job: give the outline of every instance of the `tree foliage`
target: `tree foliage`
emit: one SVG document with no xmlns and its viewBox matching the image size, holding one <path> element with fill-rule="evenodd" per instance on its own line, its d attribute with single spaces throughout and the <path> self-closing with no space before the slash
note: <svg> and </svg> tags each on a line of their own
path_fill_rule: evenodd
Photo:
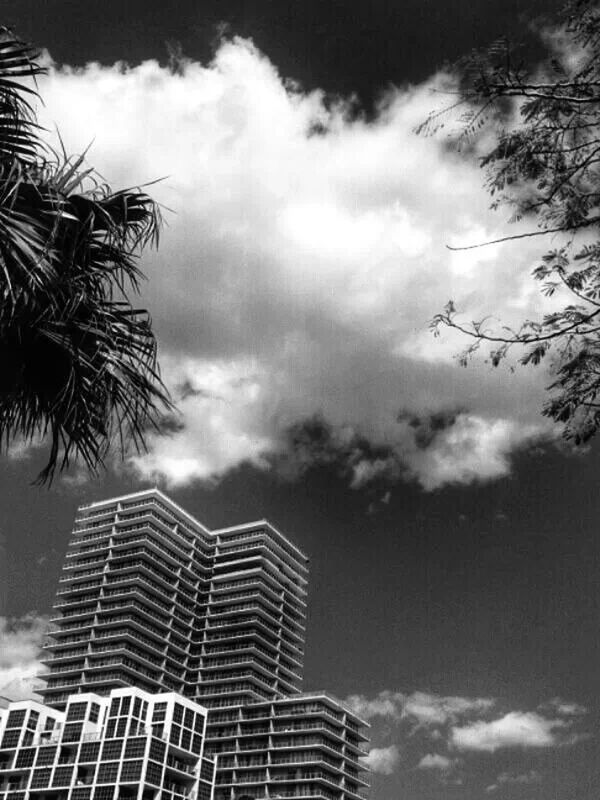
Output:
<svg viewBox="0 0 600 800">
<path fill-rule="evenodd" d="M 600 4 L 592 0 L 576 0 L 567 6 L 558 25 L 545 35 L 550 47 L 546 61 L 531 69 L 518 62 L 507 41 L 497 42 L 484 53 L 474 53 L 456 66 L 459 83 L 458 97 L 446 108 L 433 112 L 419 130 L 423 133 L 436 132 L 456 109 L 462 110 L 458 144 L 472 147 L 480 132 L 494 131 L 493 144 L 479 157 L 494 209 L 509 208 L 511 221 L 531 222 L 529 231 L 497 240 L 503 241 L 550 235 L 555 246 L 545 252 L 532 272 L 544 295 L 560 298 L 560 309 L 535 320 L 526 320 L 518 329 L 496 328 L 487 320 L 463 323 L 452 300 L 431 323 L 436 334 L 445 325 L 459 330 L 473 340 L 459 359 L 464 365 L 483 343 L 491 343 L 491 363 L 497 366 L 516 348 L 521 349 L 520 363 L 532 366 L 548 360 L 553 377 L 543 414 L 562 424 L 565 437 L 579 443 L 587 441 L 600 427 Z"/>
<path fill-rule="evenodd" d="M 127 292 L 137 293 L 142 276 L 137 263 L 140 251 L 147 243 L 157 244 L 160 221 L 159 207 L 141 190 L 112 191 L 91 169 L 85 168 L 83 158 L 54 153 L 42 142 L 33 104 L 38 98 L 35 77 L 43 72 L 33 49 L 3 29 L 0 36 L 0 447 L 7 448 L 16 440 L 27 441 L 46 436 L 49 446 L 49 459 L 38 480 L 50 481 L 57 467 L 64 468 L 76 457 L 92 471 L 100 467 L 115 437 L 122 449 L 130 445 L 143 449 L 146 429 L 157 423 L 160 409 L 171 405 L 158 371 L 156 342 L 147 311 L 132 306 Z"/>
</svg>

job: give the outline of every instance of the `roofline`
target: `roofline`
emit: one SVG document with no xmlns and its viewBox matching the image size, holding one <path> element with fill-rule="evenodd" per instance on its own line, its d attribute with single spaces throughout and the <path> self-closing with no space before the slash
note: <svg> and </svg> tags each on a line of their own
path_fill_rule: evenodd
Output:
<svg viewBox="0 0 600 800">
<path fill-rule="evenodd" d="M 309 558 L 278 529 L 266 519 L 261 519 L 250 522 L 213 530 L 212 533 L 216 535 L 224 533 L 228 533 L 249 528 L 261 526 L 265 526 L 278 536 L 284 541 L 304 560 L 308 562 Z"/>
<path fill-rule="evenodd" d="M 183 508 L 157 487 L 153 487 L 135 492 L 111 497 L 104 500 L 81 504 L 78 509 L 86 510 L 108 504 L 121 501 L 139 498 L 146 496 L 156 496 L 170 505 L 179 513 L 201 529 L 204 534 L 213 535 L 215 534 L 195 517 Z"/>
</svg>

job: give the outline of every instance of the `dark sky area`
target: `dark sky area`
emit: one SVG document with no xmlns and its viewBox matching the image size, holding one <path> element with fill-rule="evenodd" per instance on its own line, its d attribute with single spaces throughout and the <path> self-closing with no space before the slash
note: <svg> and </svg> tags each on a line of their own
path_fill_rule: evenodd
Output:
<svg viewBox="0 0 600 800">
<path fill-rule="evenodd" d="M 306 657 L 305 686 L 330 689 L 341 697 L 358 693 L 372 696 L 385 689 L 497 698 L 510 709 L 531 709 L 556 696 L 586 705 L 590 732 L 600 720 L 599 576 L 600 564 L 598 466 L 598 450 L 574 456 L 546 449 L 516 457 L 512 476 L 481 486 L 449 488 L 427 493 L 411 482 L 393 485 L 389 502 L 381 502 L 389 486 L 351 492 L 333 468 L 313 470 L 295 484 L 244 466 L 212 488 L 192 487 L 172 492 L 174 499 L 211 528 L 267 517 L 311 556 L 310 610 Z M 230 33 L 252 38 L 284 75 L 300 81 L 304 87 L 358 95 L 366 105 L 389 84 L 423 80 L 441 64 L 506 33 L 514 40 L 526 35 L 527 19 L 559 9 L 557 0 L 420 0 L 353 2 L 322 0 L 255 2 L 184 0 L 169 3 L 146 0 L 1 0 L 0 20 L 50 52 L 56 61 L 78 66 L 90 61 L 165 59 L 165 41 L 178 40 L 187 56 L 208 60 L 221 22 Z M 29 484 L 36 473 L 36 460 L 0 462 L 1 523 L 4 546 L 0 614 L 17 616 L 32 609 L 48 614 L 77 504 L 136 489 L 133 480 L 109 474 L 83 486 L 64 486 L 58 481 L 49 491 Z M 600 791 L 600 771 L 596 741 L 593 737 L 574 748 L 512 754 L 510 763 L 501 753 L 494 768 L 486 755 L 473 765 L 474 788 L 441 783 L 410 770 L 375 779 L 374 800 L 482 800 L 487 796 L 536 800 L 596 800 Z M 544 782 L 487 794 L 483 774 L 534 769 L 544 774 Z"/>
</svg>

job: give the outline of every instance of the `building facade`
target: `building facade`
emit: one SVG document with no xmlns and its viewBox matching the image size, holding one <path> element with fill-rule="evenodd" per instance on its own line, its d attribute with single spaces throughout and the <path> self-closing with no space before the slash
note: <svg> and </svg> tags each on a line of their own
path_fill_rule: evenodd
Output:
<svg viewBox="0 0 600 800">
<path fill-rule="evenodd" d="M 172 690 L 208 708 L 207 753 L 218 757 L 216 800 L 280 797 L 322 797 L 328 800 L 359 800 L 367 787 L 359 759 L 366 749 L 365 723 L 327 693 L 302 694 L 308 564 L 306 556 L 266 520 L 210 531 L 161 492 L 155 489 L 80 507 L 59 585 L 45 663 L 48 669 L 43 693 L 46 704 L 62 711 L 76 693 L 93 692 L 103 697 L 119 687 L 136 686 L 150 693 Z"/>
<path fill-rule="evenodd" d="M 174 693 L 149 694 L 137 688 L 114 689 L 105 696 L 88 693 L 73 694 L 61 712 L 31 700 L 15 702 L 0 710 L 0 800 L 211 800 L 213 793 L 215 761 L 204 756 L 205 743 L 206 709 Z"/>
</svg>

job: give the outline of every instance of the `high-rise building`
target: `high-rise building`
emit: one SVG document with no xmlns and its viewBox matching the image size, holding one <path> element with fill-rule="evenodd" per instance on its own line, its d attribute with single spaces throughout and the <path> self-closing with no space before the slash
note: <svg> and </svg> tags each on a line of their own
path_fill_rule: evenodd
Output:
<svg viewBox="0 0 600 800">
<path fill-rule="evenodd" d="M 214 782 L 214 760 L 204 757 L 206 710 L 192 701 L 173 693 L 149 694 L 137 688 L 114 689 L 103 697 L 90 693 L 72 694 L 63 712 L 30 700 L 13 702 L 0 711 L 0 799 L 5 800 L 129 800 L 211 800 Z"/>
<path fill-rule="evenodd" d="M 216 800 L 279 797 L 322 797 L 328 800 L 359 800 L 366 785 L 359 757 L 365 750 L 364 724 L 351 710 L 324 692 L 301 694 L 306 612 L 307 556 L 266 520 L 210 531 L 156 488 L 83 506 L 79 508 L 57 595 L 51 637 L 47 644 L 45 703 L 62 710 L 76 692 L 94 692 L 102 696 L 119 687 L 136 686 L 148 692 L 176 691 L 208 708 L 207 753 L 218 755 Z"/>
</svg>

